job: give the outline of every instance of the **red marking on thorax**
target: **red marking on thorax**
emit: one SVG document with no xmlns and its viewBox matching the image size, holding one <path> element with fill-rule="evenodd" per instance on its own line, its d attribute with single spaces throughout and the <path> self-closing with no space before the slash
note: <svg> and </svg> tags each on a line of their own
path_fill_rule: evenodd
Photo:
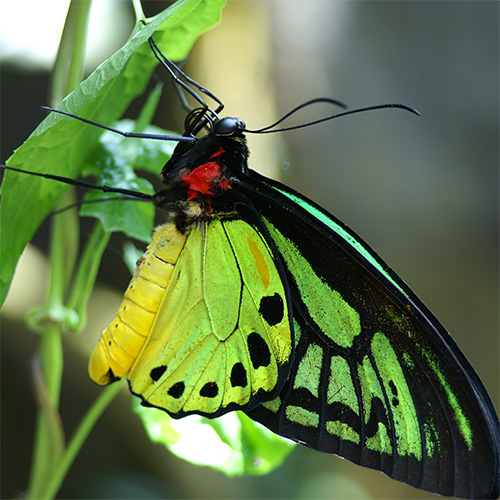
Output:
<svg viewBox="0 0 500 500">
<path fill-rule="evenodd" d="M 219 164 L 215 162 L 208 162 L 197 167 L 188 174 L 182 177 L 182 181 L 188 186 L 188 200 L 194 200 L 199 194 L 210 195 L 214 195 L 212 188 L 216 187 L 224 191 L 229 188 L 229 184 L 227 180 L 223 175 Z M 210 157 L 216 156 L 222 153 L 218 152 Z"/>
<path fill-rule="evenodd" d="M 219 146 L 219 149 L 215 153 L 210 156 L 210 159 L 214 158 L 221 155 L 225 153 L 225 151 L 222 146 Z"/>
</svg>

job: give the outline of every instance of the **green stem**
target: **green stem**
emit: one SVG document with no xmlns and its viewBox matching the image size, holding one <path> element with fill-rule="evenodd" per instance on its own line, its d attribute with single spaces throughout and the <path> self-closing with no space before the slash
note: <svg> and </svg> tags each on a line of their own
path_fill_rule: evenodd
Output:
<svg viewBox="0 0 500 500">
<path fill-rule="evenodd" d="M 37 381 L 45 386 L 50 398 L 48 404 L 52 406 L 51 411 L 39 404 L 38 409 L 35 435 L 34 452 L 32 458 L 32 465 L 29 488 L 26 498 L 41 499 L 41 491 L 46 483 L 52 468 L 59 457 L 63 445 L 60 441 L 62 436 L 61 428 L 56 433 L 53 428 L 59 424 L 54 418 L 54 411 L 57 412 L 62 364 L 62 346 L 60 330 L 54 324 L 42 334 L 40 341 L 40 358 L 42 362 L 41 373 L 44 379 Z"/>
<path fill-rule="evenodd" d="M 51 92 L 51 103 L 54 105 L 64 98 L 67 94 L 75 89 L 82 80 L 84 73 L 85 48 L 86 44 L 89 18 L 92 0 L 73 0 L 69 7 L 61 40 L 53 71 L 53 80 Z"/>
<path fill-rule="evenodd" d="M 63 365 L 62 344 L 62 333 L 65 323 L 53 323 L 49 322 L 41 323 L 45 327 L 41 337 L 40 348 L 41 370 L 34 373 L 42 380 L 37 380 L 38 386 L 39 411 L 37 423 L 35 449 L 32 465 L 32 473 L 28 498 L 52 498 L 51 492 L 57 492 L 75 455 L 68 455 L 68 448 L 64 453 L 61 464 L 61 453 L 64 448 L 63 433 L 58 411 L 58 407 Z M 103 252 L 109 240 L 110 233 L 106 233 L 100 221 L 96 223 L 82 255 L 73 285 L 71 295 L 65 308 L 62 303 L 64 292 L 65 272 L 65 237 L 72 233 L 68 229 L 68 219 L 59 216 L 54 219 L 52 235 L 51 254 L 52 274 L 50 294 L 44 317 L 57 316 L 52 312 L 65 309 L 76 309 L 79 325 L 71 325 L 73 330 L 79 328 L 85 321 L 87 303 L 94 285 Z M 76 436 L 87 435 L 95 420 L 95 411 L 81 423 L 86 426 L 82 431 L 78 428 Z M 71 453 L 76 454 L 83 444 L 82 440 L 76 448 L 73 444 Z"/>
<path fill-rule="evenodd" d="M 50 251 L 51 277 L 49 295 L 44 314 L 39 316 L 45 318 L 39 326 L 41 330 L 40 347 L 40 369 L 34 371 L 36 382 L 38 400 L 37 419 L 34 442 L 34 446 L 27 498 L 46 498 L 43 493 L 51 479 L 51 475 L 59 462 L 63 445 L 63 431 L 58 411 L 63 367 L 62 332 L 65 325 L 57 320 L 63 317 L 65 291 L 68 281 L 65 277 L 72 271 L 66 267 L 66 248 L 67 238 L 74 233 L 74 228 L 68 229 L 67 217 L 54 217 L 52 226 Z M 71 2 L 54 70 L 51 94 L 51 102 L 57 101 L 77 86 L 83 74 L 83 65 L 86 36 L 91 0 L 80 0 Z M 70 227 L 75 222 L 69 222 Z"/>
<path fill-rule="evenodd" d="M 67 301 L 67 306 L 73 309 L 78 313 L 79 323 L 75 328 L 77 331 L 82 329 L 86 323 L 87 305 L 96 280 L 103 253 L 107 246 L 112 233 L 106 232 L 101 222 L 97 221 L 90 236 L 87 241 L 85 248 L 81 256 L 79 266 L 73 283 L 72 292 Z"/>
<path fill-rule="evenodd" d="M 41 498 L 46 499 L 50 499 L 54 498 L 59 490 L 66 475 L 73 462 L 86 440 L 88 435 L 101 415 L 121 389 L 123 384 L 115 383 L 105 388 L 86 413 L 78 426 L 56 468 L 53 472 L 46 488 L 42 493 Z"/>
<path fill-rule="evenodd" d="M 51 276 L 49 297 L 42 316 L 46 318 L 39 326 L 41 332 L 39 350 L 40 370 L 34 370 L 34 375 L 37 379 L 37 386 L 43 388 L 37 392 L 38 406 L 37 420 L 34 449 L 28 494 L 28 498 L 40 498 L 40 493 L 47 481 L 52 469 L 59 458 L 58 450 L 63 449 L 63 444 L 60 440 L 64 433 L 62 429 L 54 430 L 60 424 L 60 420 L 53 418 L 58 412 L 63 366 L 62 331 L 63 325 L 57 321 L 52 322 L 51 318 L 57 317 L 59 311 L 63 308 L 65 273 L 65 261 L 64 254 L 66 227 L 65 218 L 55 217 L 52 222 L 52 227 L 50 245 Z"/>
<path fill-rule="evenodd" d="M 140 0 L 132 0 L 133 7 L 135 12 L 136 22 L 138 22 L 141 20 L 145 21 L 147 19 L 146 18 L 143 12 L 141 2 Z"/>
</svg>

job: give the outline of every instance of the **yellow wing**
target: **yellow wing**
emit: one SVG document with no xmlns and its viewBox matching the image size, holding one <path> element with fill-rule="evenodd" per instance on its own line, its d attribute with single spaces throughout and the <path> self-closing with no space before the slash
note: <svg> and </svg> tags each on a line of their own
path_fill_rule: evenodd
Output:
<svg viewBox="0 0 500 500">
<path fill-rule="evenodd" d="M 90 361 L 89 369 L 91 377 L 103 385 L 128 375 L 132 392 L 140 396 L 146 404 L 161 408 L 178 417 L 193 412 L 214 416 L 239 407 L 251 407 L 276 395 L 286 378 L 289 360 L 292 353 L 292 336 L 287 300 L 282 280 L 267 243 L 251 225 L 240 219 L 215 218 L 197 225 L 185 235 L 180 234 L 172 223 L 158 228 L 151 244 L 140 261 L 117 316 L 103 333 Z"/>
</svg>

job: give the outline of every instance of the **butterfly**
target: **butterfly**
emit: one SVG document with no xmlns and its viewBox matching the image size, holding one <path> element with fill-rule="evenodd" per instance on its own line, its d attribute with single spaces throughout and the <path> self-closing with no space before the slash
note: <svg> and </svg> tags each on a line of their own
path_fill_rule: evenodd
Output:
<svg viewBox="0 0 500 500">
<path fill-rule="evenodd" d="M 363 466 L 382 471 L 393 478 L 425 490 L 467 498 L 496 498 L 499 487 L 499 423 L 494 407 L 480 379 L 445 329 L 408 287 L 358 236 L 325 210 L 295 190 L 250 169 L 245 135 L 250 132 L 241 118 L 220 118 L 222 103 L 213 111 L 205 105 L 189 112 L 182 140 L 160 173 L 164 188 L 149 198 L 165 215 L 165 222 L 156 229 L 151 243 L 141 258 L 117 314 L 102 333 L 89 362 L 90 377 L 103 386 L 126 376 L 130 389 L 147 406 L 160 408 L 176 419 L 195 413 L 212 419 L 238 409 L 276 433 L 320 451 L 336 454 Z M 210 132 L 198 136 L 206 126 Z"/>
</svg>

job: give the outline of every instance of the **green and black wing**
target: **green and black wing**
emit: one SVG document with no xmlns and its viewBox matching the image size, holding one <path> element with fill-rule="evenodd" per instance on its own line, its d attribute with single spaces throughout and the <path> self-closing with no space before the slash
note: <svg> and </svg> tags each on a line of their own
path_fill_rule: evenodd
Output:
<svg viewBox="0 0 500 500">
<path fill-rule="evenodd" d="M 496 498 L 498 494 L 499 442 L 499 424 L 494 407 L 479 377 L 440 323 L 392 270 L 377 257 L 367 245 L 332 216 L 298 193 L 277 182 L 250 171 L 249 176 L 238 175 L 238 190 L 251 200 L 264 223 L 283 262 L 292 296 L 296 343 L 296 350 L 288 380 L 278 398 L 249 412 L 249 416 L 277 433 L 321 451 L 337 454 L 361 465 L 383 471 L 391 477 L 417 487 L 444 495 L 473 498 Z"/>
</svg>

